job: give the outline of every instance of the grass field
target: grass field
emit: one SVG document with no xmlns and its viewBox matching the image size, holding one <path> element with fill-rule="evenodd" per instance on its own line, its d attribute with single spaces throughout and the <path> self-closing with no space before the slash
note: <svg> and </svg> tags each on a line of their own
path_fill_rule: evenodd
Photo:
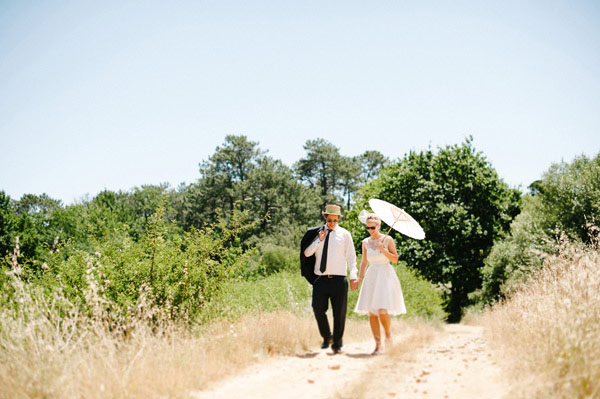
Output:
<svg viewBox="0 0 600 399">
<path fill-rule="evenodd" d="M 586 248 L 567 243 L 561 249 L 560 255 L 547 258 L 543 269 L 537 272 L 504 303 L 496 306 L 485 315 L 485 322 L 491 339 L 502 352 L 500 357 L 507 372 L 507 377 L 512 382 L 514 398 L 600 398 L 600 330 L 598 326 L 600 319 L 600 298 L 598 291 L 600 284 L 600 255 L 598 246 Z"/>
</svg>

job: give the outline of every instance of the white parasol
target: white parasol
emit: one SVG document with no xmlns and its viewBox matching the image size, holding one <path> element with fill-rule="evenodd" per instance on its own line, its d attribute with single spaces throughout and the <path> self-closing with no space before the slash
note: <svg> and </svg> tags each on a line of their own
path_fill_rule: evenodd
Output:
<svg viewBox="0 0 600 399">
<path fill-rule="evenodd" d="M 407 236 L 417 239 L 425 239 L 425 233 L 419 223 L 412 218 L 409 214 L 402 209 L 392 204 L 382 200 L 376 199 L 370 199 L 369 202 L 371 208 L 378 217 L 390 227 L 388 235 L 392 228 Z"/>
</svg>

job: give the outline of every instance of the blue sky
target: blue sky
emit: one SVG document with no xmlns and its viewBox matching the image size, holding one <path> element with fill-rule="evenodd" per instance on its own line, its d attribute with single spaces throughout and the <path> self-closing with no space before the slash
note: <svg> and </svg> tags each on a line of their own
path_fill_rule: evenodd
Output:
<svg viewBox="0 0 600 399">
<path fill-rule="evenodd" d="M 339 147 L 343 155 L 357 155 L 367 150 L 377 150 L 394 159 L 407 153 L 462 142 L 469 135 L 507 183 L 525 188 L 554 162 L 569 161 L 579 153 L 594 157 L 600 150 L 600 3 L 596 1 L 419 1 L 172 1 L 0 1 L 0 188 L 17 200 L 23 193 L 46 194 L 69 203 L 105 189 L 126 190 L 145 184 L 193 182 L 199 177 L 198 163 L 208 158 L 228 134 L 244 134 L 289 166 L 305 155 L 303 145 L 307 140 L 322 137 Z"/>
</svg>

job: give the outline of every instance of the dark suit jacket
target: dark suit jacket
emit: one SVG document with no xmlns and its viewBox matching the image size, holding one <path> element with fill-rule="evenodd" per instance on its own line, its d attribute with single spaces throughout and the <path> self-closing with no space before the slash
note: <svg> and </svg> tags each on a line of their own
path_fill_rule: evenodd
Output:
<svg viewBox="0 0 600 399">
<path fill-rule="evenodd" d="M 309 229 L 304 235 L 301 241 L 300 248 L 300 257 L 301 273 L 307 280 L 312 285 L 318 276 L 314 272 L 314 268 L 316 260 L 315 254 L 309 257 L 304 256 L 304 251 L 314 240 L 323 226 L 317 226 Z"/>
</svg>

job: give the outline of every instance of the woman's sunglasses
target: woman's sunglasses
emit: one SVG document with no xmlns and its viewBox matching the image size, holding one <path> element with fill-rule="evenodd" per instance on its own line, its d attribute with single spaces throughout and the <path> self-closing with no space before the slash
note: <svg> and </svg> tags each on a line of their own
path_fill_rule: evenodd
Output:
<svg viewBox="0 0 600 399">
<path fill-rule="evenodd" d="M 374 226 L 370 226 L 372 227 L 366 226 L 366 229 L 369 230 L 374 230 L 377 228 Z"/>
</svg>

